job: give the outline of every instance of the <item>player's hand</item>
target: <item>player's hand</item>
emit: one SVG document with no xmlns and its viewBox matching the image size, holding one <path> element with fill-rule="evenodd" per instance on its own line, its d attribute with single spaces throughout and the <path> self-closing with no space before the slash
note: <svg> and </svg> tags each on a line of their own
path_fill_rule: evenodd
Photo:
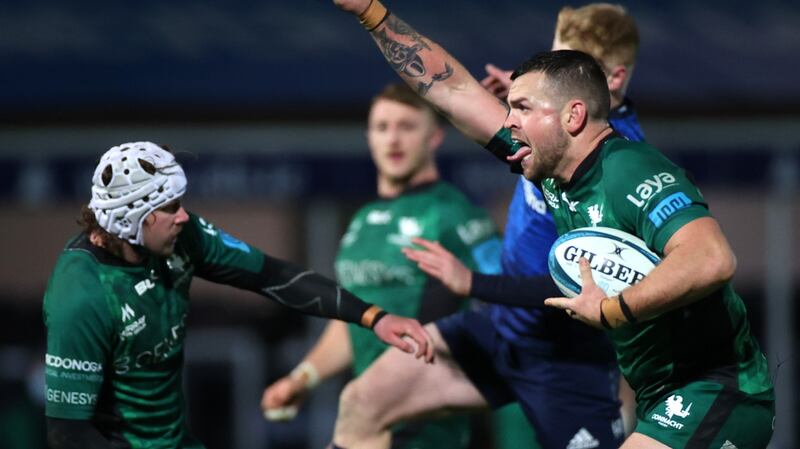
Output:
<svg viewBox="0 0 800 449">
<path fill-rule="evenodd" d="M 416 262 L 419 268 L 429 275 L 441 281 L 452 292 L 460 296 L 468 296 L 471 288 L 472 280 L 472 272 L 451 253 L 437 242 L 433 242 L 420 238 L 415 238 L 411 241 L 424 249 L 402 248 L 403 254 L 410 260 Z"/>
<path fill-rule="evenodd" d="M 333 0 L 334 4 L 341 9 L 354 15 L 358 15 L 366 10 L 369 5 L 371 0 Z"/>
<path fill-rule="evenodd" d="M 416 358 L 423 357 L 426 363 L 432 363 L 434 358 L 434 348 L 432 338 L 417 320 L 389 314 L 378 321 L 373 330 L 378 337 L 384 342 L 396 347 L 402 351 L 408 353 L 414 353 Z"/>
<path fill-rule="evenodd" d="M 506 100 L 510 89 L 512 71 L 508 70 L 503 70 L 492 64 L 486 64 L 485 68 L 487 75 L 480 83 L 491 93 L 500 99 L 504 101 Z"/>
<path fill-rule="evenodd" d="M 602 329 L 600 314 L 601 301 L 607 297 L 605 292 L 595 284 L 591 273 L 591 269 L 588 260 L 582 257 L 579 261 L 582 283 L 581 293 L 577 296 L 571 299 L 566 297 L 556 298 L 549 298 L 545 300 L 545 305 L 559 308 L 563 310 L 570 316 L 594 327 Z"/>
<path fill-rule="evenodd" d="M 262 396 L 261 405 L 265 418 L 272 421 L 283 421 L 293 419 L 306 396 L 307 390 L 303 379 L 291 376 L 284 376 L 265 389 Z"/>
</svg>

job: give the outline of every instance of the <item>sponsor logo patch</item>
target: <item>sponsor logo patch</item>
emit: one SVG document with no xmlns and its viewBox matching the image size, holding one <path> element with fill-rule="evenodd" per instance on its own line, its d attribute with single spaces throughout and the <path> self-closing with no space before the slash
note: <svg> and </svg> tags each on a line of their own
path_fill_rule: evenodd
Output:
<svg viewBox="0 0 800 449">
<path fill-rule="evenodd" d="M 46 365 L 50 367 L 90 373 L 102 372 L 102 365 L 97 362 L 61 357 L 49 354 L 46 354 Z"/>
<path fill-rule="evenodd" d="M 654 412 L 651 418 L 664 428 L 672 428 L 680 430 L 684 427 L 684 423 L 677 422 L 674 418 L 685 418 L 689 416 L 692 405 L 690 402 L 685 408 L 683 402 L 683 397 L 679 395 L 671 395 L 665 402 L 665 411 L 664 416 Z"/>
<path fill-rule="evenodd" d="M 653 210 L 648 214 L 648 218 L 657 228 L 661 227 L 666 220 L 675 213 L 680 210 L 688 207 L 693 203 L 688 196 L 682 192 L 677 192 L 665 198 L 655 206 Z"/>
<path fill-rule="evenodd" d="M 46 392 L 47 402 L 57 404 L 82 405 L 95 405 L 97 401 L 97 394 L 69 391 L 64 391 L 55 389 L 47 388 Z"/>
<path fill-rule="evenodd" d="M 660 192 L 666 187 L 674 184 L 678 181 L 671 173 L 663 172 L 646 179 L 635 188 L 635 194 L 627 194 L 626 198 L 637 207 L 640 208 L 645 205 L 647 201 L 654 195 Z"/>
<path fill-rule="evenodd" d="M 566 449 L 590 449 L 598 447 L 600 444 L 598 440 L 585 428 L 581 428 L 573 437 L 567 445 Z"/>
<path fill-rule="evenodd" d="M 223 244 L 230 248 L 237 249 L 241 251 L 246 253 L 250 253 L 250 248 L 247 244 L 242 241 L 237 239 L 229 234 L 219 229 L 220 236 Z"/>
</svg>

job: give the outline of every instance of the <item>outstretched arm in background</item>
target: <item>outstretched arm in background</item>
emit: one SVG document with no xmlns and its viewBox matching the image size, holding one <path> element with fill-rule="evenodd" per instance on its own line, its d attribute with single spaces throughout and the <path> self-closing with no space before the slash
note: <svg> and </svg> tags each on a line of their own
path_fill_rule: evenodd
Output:
<svg viewBox="0 0 800 449">
<path fill-rule="evenodd" d="M 510 88 L 512 80 L 511 81 L 512 70 L 504 70 L 492 64 L 486 64 L 485 68 L 487 75 L 485 78 L 481 80 L 481 85 L 498 98 L 504 100 L 507 98 Z"/>
<path fill-rule="evenodd" d="M 486 302 L 522 307 L 543 306 L 545 298 L 560 295 L 559 291 L 550 277 L 546 275 L 521 277 L 502 275 L 489 275 L 472 272 L 449 251 L 438 243 L 415 237 L 412 242 L 421 248 L 413 248 L 407 247 L 402 250 L 407 258 L 417 263 L 418 267 L 429 275 L 439 280 L 450 290 L 459 296 L 476 298 Z"/>
<path fill-rule="evenodd" d="M 270 420 L 285 420 L 292 419 L 304 400 L 307 393 L 319 383 L 346 370 L 352 364 L 353 358 L 347 323 L 331 319 L 316 344 L 297 367 L 289 374 L 279 379 L 264 390 L 261 403 L 266 418 Z"/>
</svg>

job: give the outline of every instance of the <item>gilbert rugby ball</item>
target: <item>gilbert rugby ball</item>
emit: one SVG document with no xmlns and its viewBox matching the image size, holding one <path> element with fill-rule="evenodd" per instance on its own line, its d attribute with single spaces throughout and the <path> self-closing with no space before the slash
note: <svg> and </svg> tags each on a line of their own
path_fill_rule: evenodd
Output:
<svg viewBox="0 0 800 449">
<path fill-rule="evenodd" d="M 564 295 L 571 298 L 580 294 L 582 283 L 579 265 L 580 258 L 584 257 L 589 261 L 595 283 L 611 297 L 641 280 L 660 262 L 660 258 L 648 248 L 642 240 L 635 236 L 616 229 L 604 227 L 586 227 L 569 231 L 558 238 L 549 252 L 548 265 L 551 276 Z"/>
</svg>

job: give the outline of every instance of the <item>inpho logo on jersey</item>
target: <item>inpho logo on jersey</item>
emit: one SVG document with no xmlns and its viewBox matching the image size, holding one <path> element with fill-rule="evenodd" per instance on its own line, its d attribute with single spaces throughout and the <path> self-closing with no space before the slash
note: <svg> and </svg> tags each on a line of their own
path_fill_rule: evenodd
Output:
<svg viewBox="0 0 800 449">
<path fill-rule="evenodd" d="M 679 210 L 689 207 L 692 203 L 692 202 L 688 196 L 682 192 L 677 192 L 667 197 L 657 204 L 653 210 L 653 211 L 648 214 L 648 217 L 653 224 L 659 229 L 667 219 Z"/>
</svg>

